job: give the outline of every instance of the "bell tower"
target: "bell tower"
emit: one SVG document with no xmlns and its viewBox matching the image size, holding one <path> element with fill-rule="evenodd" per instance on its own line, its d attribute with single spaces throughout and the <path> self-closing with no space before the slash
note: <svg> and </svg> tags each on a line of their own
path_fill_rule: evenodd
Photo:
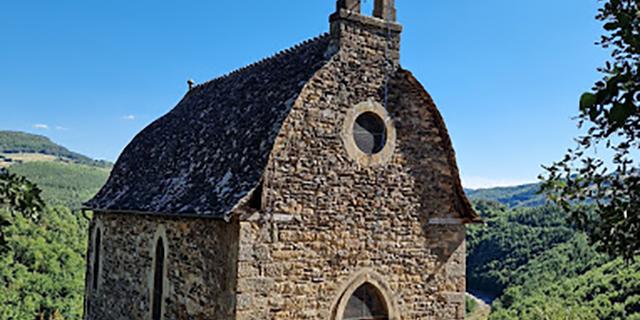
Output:
<svg viewBox="0 0 640 320">
<path fill-rule="evenodd" d="M 397 21 L 395 4 L 395 0 L 375 0 L 374 5 L 374 9 L 372 15 L 368 15 L 362 12 L 361 0 L 337 0 L 336 11 L 330 16 L 331 30 L 331 34 L 335 43 L 341 48 L 345 49 L 357 47 L 361 48 L 368 47 L 373 50 L 367 50 L 369 55 L 380 55 L 393 65 L 399 65 L 400 37 L 403 28 Z"/>
<path fill-rule="evenodd" d="M 380 19 L 396 22 L 396 17 L 395 0 L 375 0 L 373 16 Z M 345 10 L 354 14 L 361 14 L 361 0 L 337 0 L 337 11 Z"/>
</svg>

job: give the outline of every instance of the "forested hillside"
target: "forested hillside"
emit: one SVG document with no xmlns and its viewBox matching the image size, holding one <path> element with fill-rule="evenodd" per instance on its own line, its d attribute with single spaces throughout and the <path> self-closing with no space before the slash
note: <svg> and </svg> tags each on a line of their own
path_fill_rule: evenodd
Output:
<svg viewBox="0 0 640 320">
<path fill-rule="evenodd" d="M 55 162 L 32 162 L 28 163 L 17 164 L 8 168 L 10 172 L 26 177 L 43 189 L 43 197 L 46 202 L 51 205 L 60 205 L 75 209 L 79 209 L 82 203 L 90 199 L 107 180 L 109 173 L 109 169 L 105 168 L 71 163 Z"/>
<path fill-rule="evenodd" d="M 578 232 L 566 222 L 564 214 L 554 207 L 510 208 L 503 204 L 485 200 L 475 200 L 476 208 L 486 221 L 485 225 L 471 227 L 468 232 L 468 289 L 484 298 L 495 299 L 490 319 L 640 319 L 640 261 L 627 264 L 599 253 L 589 245 L 585 234 Z"/>
<path fill-rule="evenodd" d="M 526 184 L 524 185 L 509 187 L 501 187 L 485 189 L 469 189 L 465 190 L 469 198 L 473 200 L 490 200 L 502 203 L 511 208 L 522 207 L 532 207 L 544 205 L 546 201 L 544 196 L 538 193 L 540 190 L 540 184 Z"/>
</svg>

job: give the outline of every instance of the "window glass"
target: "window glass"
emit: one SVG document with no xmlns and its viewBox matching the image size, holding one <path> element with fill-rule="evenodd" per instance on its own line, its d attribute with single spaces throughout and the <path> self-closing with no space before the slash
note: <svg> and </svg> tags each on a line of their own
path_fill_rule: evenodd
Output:
<svg viewBox="0 0 640 320">
<path fill-rule="evenodd" d="M 364 284 L 357 289 L 349 300 L 345 312 L 343 319 L 346 320 L 387 320 L 388 318 L 387 310 L 380 293 L 372 284 Z"/>
<path fill-rule="evenodd" d="M 378 115 L 372 112 L 366 112 L 357 117 L 353 127 L 354 140 L 357 146 L 361 151 L 369 155 L 375 154 L 379 152 L 383 149 L 386 142 L 386 130 L 384 122 Z"/>
<path fill-rule="evenodd" d="M 162 307 L 163 287 L 165 252 L 164 248 L 163 239 L 159 237 L 156 247 L 155 257 L 153 290 L 152 301 L 152 320 L 160 320 L 162 315 Z"/>
<path fill-rule="evenodd" d="M 100 274 L 99 275 L 100 270 L 101 238 L 101 229 L 97 226 L 95 233 L 94 246 L 93 269 L 92 287 L 94 291 L 98 289 L 98 285 Z"/>
</svg>

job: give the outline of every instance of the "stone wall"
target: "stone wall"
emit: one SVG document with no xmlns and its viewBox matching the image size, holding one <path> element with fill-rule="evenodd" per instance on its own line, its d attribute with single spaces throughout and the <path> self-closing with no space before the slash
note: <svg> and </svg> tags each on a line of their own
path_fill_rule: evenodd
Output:
<svg viewBox="0 0 640 320">
<path fill-rule="evenodd" d="M 150 319 L 151 290 L 154 248 L 158 234 L 167 235 L 164 239 L 167 249 L 164 319 L 233 319 L 235 307 L 236 270 L 238 234 L 238 222 L 227 223 L 221 220 L 203 219 L 165 218 L 136 215 L 114 214 L 96 214 L 90 230 L 92 235 L 97 225 L 102 229 L 101 261 L 102 265 L 98 290 L 92 289 L 94 245 L 92 240 L 88 253 L 85 318 L 98 320 L 113 319 Z"/>
<path fill-rule="evenodd" d="M 344 290 L 363 272 L 376 278 L 386 289 L 393 310 L 392 319 L 464 319 L 465 265 L 464 226 L 460 224 L 430 224 L 432 218 L 456 222 L 460 215 L 455 185 L 457 174 L 447 134 L 435 107 L 423 90 L 410 81 L 411 75 L 399 69 L 399 28 L 357 16 L 350 20 L 338 15 L 333 19 L 332 32 L 338 51 L 327 66 L 320 70 L 306 86 L 285 123 L 272 153 L 264 178 L 264 209 L 258 220 L 241 222 L 238 274 L 237 319 L 333 319 L 336 306 Z M 389 75 L 388 111 L 396 130 L 395 150 L 389 161 L 369 166 L 363 165 L 347 153 L 341 133 L 350 108 L 370 99 L 384 106 L 384 84 Z"/>
</svg>

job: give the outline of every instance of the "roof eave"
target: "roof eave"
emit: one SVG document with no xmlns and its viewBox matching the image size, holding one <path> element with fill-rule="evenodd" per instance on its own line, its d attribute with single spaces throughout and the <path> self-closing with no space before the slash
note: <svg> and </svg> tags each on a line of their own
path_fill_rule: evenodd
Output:
<svg viewBox="0 0 640 320">
<path fill-rule="evenodd" d="M 85 206 L 83 206 L 81 210 L 85 210 L 103 213 L 122 214 L 130 215 L 147 216 L 152 216 L 157 217 L 177 219 L 181 218 L 196 219 L 200 219 L 223 220 L 229 222 L 231 219 L 231 215 L 227 213 L 223 215 L 211 214 L 183 213 L 175 214 L 177 213 L 157 212 L 136 210 L 120 209 L 96 208 Z"/>
</svg>

